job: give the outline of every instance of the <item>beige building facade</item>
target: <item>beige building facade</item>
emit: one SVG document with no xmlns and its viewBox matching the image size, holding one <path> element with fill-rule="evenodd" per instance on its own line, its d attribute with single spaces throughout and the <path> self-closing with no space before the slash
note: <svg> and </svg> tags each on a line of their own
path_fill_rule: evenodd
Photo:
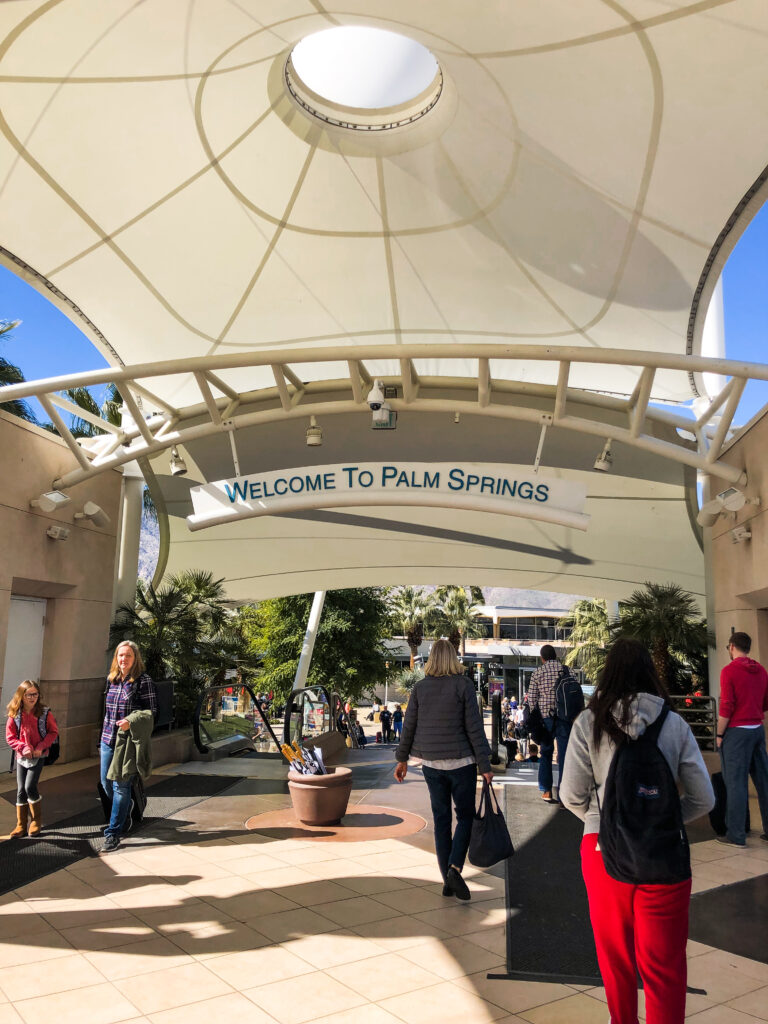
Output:
<svg viewBox="0 0 768 1024">
<path fill-rule="evenodd" d="M 61 438 L 0 410 L 0 657 L 3 710 L 21 679 L 15 679 L 14 666 L 39 666 L 39 680 L 44 697 L 60 727 L 62 760 L 70 761 L 91 755 L 102 710 L 102 696 L 108 657 L 108 635 L 112 609 L 115 563 L 121 501 L 122 473 L 113 470 L 68 490 L 71 502 L 51 514 L 29 506 L 31 497 L 51 490 L 51 482 L 72 466 L 72 455 Z M 74 519 L 87 501 L 97 504 L 109 516 L 109 523 L 100 528 L 87 519 Z M 69 531 L 67 539 L 55 539 L 46 534 L 49 527 L 62 527 Z"/>
<path fill-rule="evenodd" d="M 753 642 L 751 655 L 765 665 L 768 664 L 768 509 L 765 505 L 768 501 L 768 416 L 764 412 L 750 424 L 732 444 L 722 459 L 745 470 L 748 483 L 743 489 L 748 499 L 761 499 L 759 504 L 749 501 L 737 512 L 722 512 L 713 526 L 704 531 L 710 533 L 711 553 L 707 584 L 710 595 L 710 624 L 716 633 L 716 657 L 717 675 L 728 659 L 725 647 L 731 631 L 744 631 L 751 635 Z M 729 484 L 713 477 L 710 490 L 713 496 L 726 490 Z"/>
</svg>

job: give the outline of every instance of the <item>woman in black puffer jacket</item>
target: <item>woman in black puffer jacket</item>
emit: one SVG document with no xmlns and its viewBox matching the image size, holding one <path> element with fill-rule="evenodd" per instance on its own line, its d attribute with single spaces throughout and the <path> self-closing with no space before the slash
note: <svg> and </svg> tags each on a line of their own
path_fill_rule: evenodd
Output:
<svg viewBox="0 0 768 1024">
<path fill-rule="evenodd" d="M 436 854 L 444 880 L 443 895 L 469 901 L 470 892 L 461 874 L 468 849 L 474 812 L 478 769 L 487 781 L 491 782 L 490 750 L 472 682 L 464 673 L 451 642 L 441 639 L 433 645 L 425 670 L 425 678 L 414 685 L 407 707 L 401 739 L 396 751 L 397 766 L 394 773 L 397 782 L 403 782 L 407 773 L 407 762 L 410 755 L 420 757 L 433 811 Z M 452 829 L 452 802 L 456 813 L 456 827 Z"/>
</svg>

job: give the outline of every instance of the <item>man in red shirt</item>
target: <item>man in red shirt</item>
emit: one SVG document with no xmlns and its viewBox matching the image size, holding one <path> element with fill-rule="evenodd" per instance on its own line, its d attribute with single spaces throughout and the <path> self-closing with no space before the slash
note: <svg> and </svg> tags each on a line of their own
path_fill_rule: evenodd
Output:
<svg viewBox="0 0 768 1024">
<path fill-rule="evenodd" d="M 727 793 L 726 836 L 717 838 L 718 842 L 744 848 L 746 844 L 745 822 L 748 797 L 748 784 L 750 774 L 757 792 L 763 828 L 761 839 L 768 842 L 768 757 L 763 720 L 768 707 L 768 673 L 758 662 L 748 657 L 751 646 L 751 636 L 742 632 L 733 632 L 727 645 L 731 662 L 722 669 L 720 683 L 721 688 L 717 734 L 717 746 L 720 752 L 724 779 Z"/>
</svg>

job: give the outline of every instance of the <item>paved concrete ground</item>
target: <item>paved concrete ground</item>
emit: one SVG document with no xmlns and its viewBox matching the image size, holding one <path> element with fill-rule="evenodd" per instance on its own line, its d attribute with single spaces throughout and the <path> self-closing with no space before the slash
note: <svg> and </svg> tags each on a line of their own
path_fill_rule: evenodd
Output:
<svg viewBox="0 0 768 1024">
<path fill-rule="evenodd" d="M 467 869 L 473 900 L 467 905 L 443 899 L 429 830 L 404 839 L 354 843 L 273 840 L 244 830 L 247 817 L 289 804 L 279 780 L 249 779 L 127 840 L 116 854 L 79 862 L 0 898 L 0 1024 L 110 1024 L 117 1021 L 150 1021 L 161 1024 L 227 1019 L 255 1024 L 424 1024 L 432 1019 L 447 1023 L 607 1024 L 602 988 L 486 979 L 504 964 L 504 883 L 496 874 Z M 698 944 L 689 944 L 689 982 L 708 994 L 689 996 L 689 1018 L 699 1024 L 746 1024 L 768 1020 L 768 965 Z M 399 807 L 429 816 L 426 787 L 416 771 L 402 787 L 393 781 L 391 754 L 378 747 L 368 766 L 356 769 L 352 802 Z M 768 872 L 768 846 L 752 836 L 744 853 L 708 841 L 694 844 L 694 887 L 697 892 Z M 50 769 L 42 784 L 71 773 L 72 791 L 86 793 L 94 777 L 83 763 Z M 0 828 L 11 818 L 7 784 L 0 805 Z M 532 784 L 523 773 L 514 784 Z"/>
</svg>

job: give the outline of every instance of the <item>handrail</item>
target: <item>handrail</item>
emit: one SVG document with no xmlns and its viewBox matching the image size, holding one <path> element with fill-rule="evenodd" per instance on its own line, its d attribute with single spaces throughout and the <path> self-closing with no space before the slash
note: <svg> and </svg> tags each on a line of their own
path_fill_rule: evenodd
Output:
<svg viewBox="0 0 768 1024">
<path fill-rule="evenodd" d="M 333 701 L 331 692 L 323 685 L 312 685 L 292 691 L 286 703 L 285 709 L 283 731 L 283 742 L 289 745 L 291 744 L 291 735 L 290 730 L 292 709 L 297 702 L 301 695 L 309 691 L 321 691 L 325 696 L 329 711 L 330 725 L 329 732 L 337 731 L 337 726 L 335 718 Z"/>
<path fill-rule="evenodd" d="M 211 748 L 205 743 L 202 737 L 200 727 L 200 717 L 205 701 L 213 691 L 220 690 L 243 689 L 247 691 L 252 705 L 274 744 L 278 755 L 282 758 L 281 746 L 256 695 L 249 685 L 241 680 L 224 682 L 210 685 L 202 692 L 198 700 L 193 720 L 193 736 L 197 749 L 204 754 L 209 753 Z"/>
<path fill-rule="evenodd" d="M 714 697 L 708 696 L 697 696 L 685 694 L 675 694 L 670 696 L 670 702 L 672 707 L 688 724 L 700 748 L 716 750 L 717 722 L 717 703 Z"/>
</svg>

